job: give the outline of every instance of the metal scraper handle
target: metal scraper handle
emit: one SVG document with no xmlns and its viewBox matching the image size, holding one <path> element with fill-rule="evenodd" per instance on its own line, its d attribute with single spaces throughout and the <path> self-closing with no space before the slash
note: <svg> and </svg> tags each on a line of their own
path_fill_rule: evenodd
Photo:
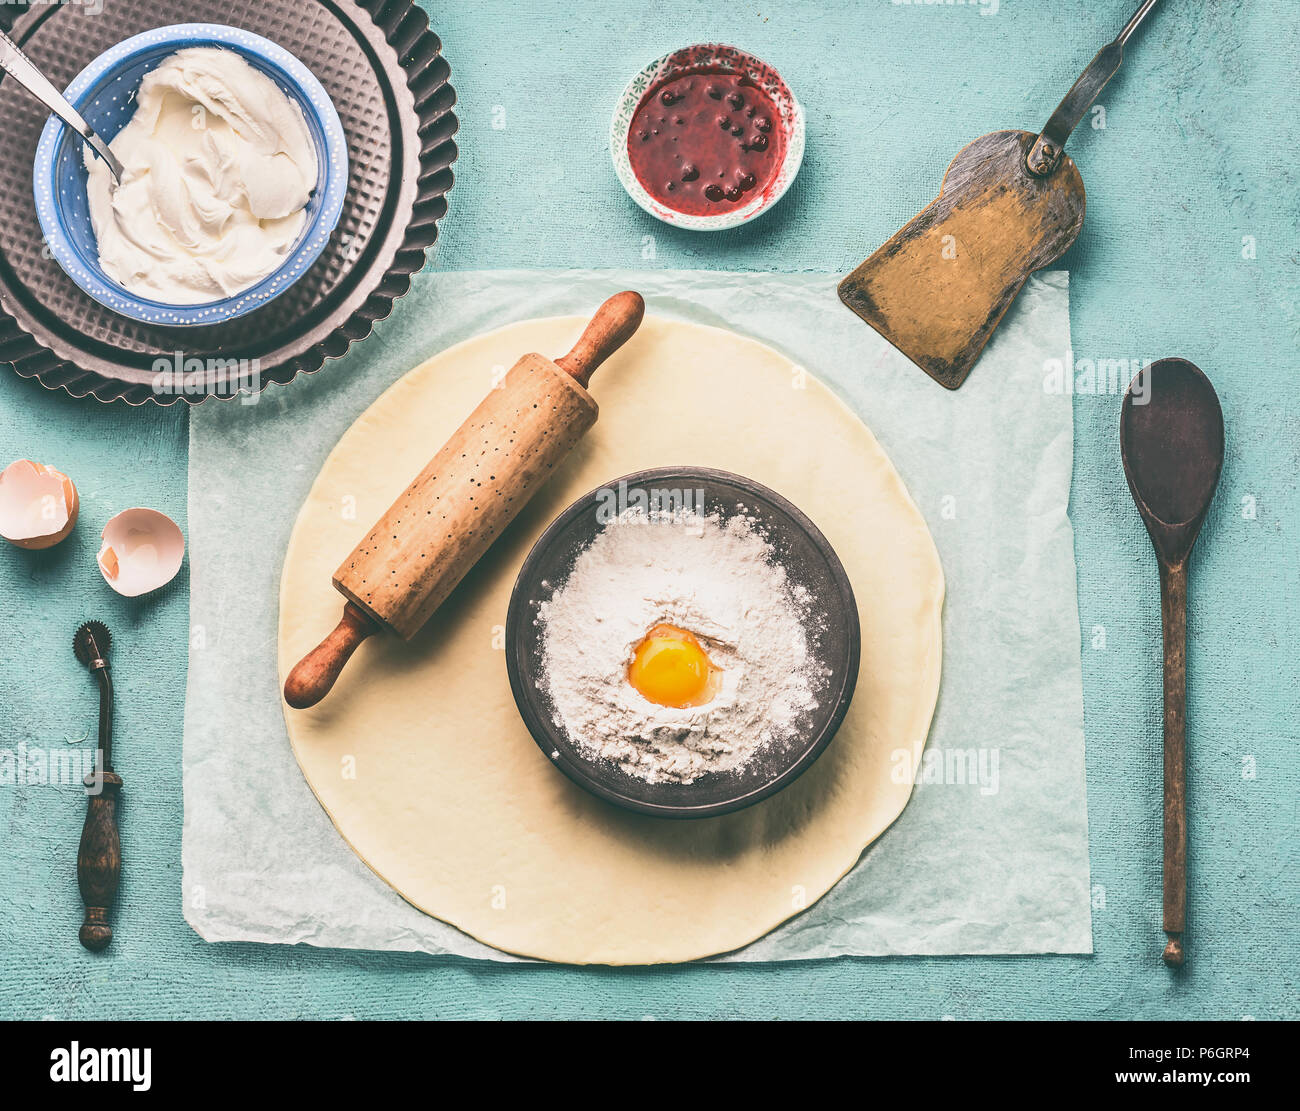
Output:
<svg viewBox="0 0 1300 1111">
<path fill-rule="evenodd" d="M 1155 4 L 1157 0 L 1145 0 L 1114 41 L 1102 48 L 1062 100 L 1036 140 L 1026 159 L 1027 169 L 1035 176 L 1044 177 L 1052 173 L 1059 163 L 1066 141 L 1121 64 L 1125 44 Z"/>
<path fill-rule="evenodd" d="M 108 166 L 115 180 L 119 183 L 126 172 L 123 165 L 110 149 L 108 144 L 86 121 L 8 35 L 0 30 L 0 67 L 25 89 L 80 136 Z"/>
</svg>

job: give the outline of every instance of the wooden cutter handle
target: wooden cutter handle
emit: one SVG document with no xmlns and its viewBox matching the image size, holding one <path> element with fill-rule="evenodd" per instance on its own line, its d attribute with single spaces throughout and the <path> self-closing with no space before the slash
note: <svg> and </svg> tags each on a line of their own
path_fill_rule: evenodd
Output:
<svg viewBox="0 0 1300 1111">
<path fill-rule="evenodd" d="M 295 709 L 304 709 L 315 705 L 329 693 L 345 665 L 360 644 L 371 635 L 379 631 L 379 626 L 370 616 L 352 602 L 347 602 L 338 625 L 321 644 L 301 660 L 290 673 L 285 682 L 284 695 L 286 702 Z"/>
<path fill-rule="evenodd" d="M 645 305 L 641 295 L 633 291 L 623 291 L 611 297 L 601 305 L 570 353 L 556 361 L 557 365 L 575 378 L 584 388 L 588 386 L 595 370 L 630 339 L 639 327 L 644 317 Z"/>
<path fill-rule="evenodd" d="M 85 910 L 85 918 L 79 932 L 80 943 L 91 952 L 99 952 L 108 946 L 114 935 L 107 918 L 116 898 L 121 875 L 121 845 L 117 822 L 117 799 L 122 786 L 122 779 L 111 770 L 103 769 L 99 793 L 90 796 L 77 857 L 77 876 Z M 93 784 L 89 776 L 86 781 L 88 788 Z"/>
</svg>

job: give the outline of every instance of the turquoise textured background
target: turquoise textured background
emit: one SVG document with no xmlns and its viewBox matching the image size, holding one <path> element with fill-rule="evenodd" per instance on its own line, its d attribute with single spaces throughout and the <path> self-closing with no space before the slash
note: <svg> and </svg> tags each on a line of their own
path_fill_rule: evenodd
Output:
<svg viewBox="0 0 1300 1111">
<path fill-rule="evenodd" d="M 120 701 L 118 766 L 127 783 L 123 830 L 126 872 L 110 954 L 91 957 L 74 940 L 81 913 L 72 866 L 85 803 L 76 787 L 0 785 L 0 1017 L 1035 1017 L 1297 1017 L 1299 662 L 1300 315 L 1300 205 L 1295 156 L 1300 14 L 1290 0 L 1163 0 L 1134 41 L 1123 70 L 1103 95 L 1105 129 L 1083 124 L 1070 145 L 1089 191 L 1087 226 L 1061 264 L 1070 270 L 1076 358 L 1190 357 L 1212 377 L 1224 405 L 1229 450 L 1222 484 L 1193 564 L 1189 651 L 1191 807 L 1189 966 L 1179 974 L 1160 966 L 1159 624 L 1155 562 L 1118 468 L 1118 395 L 1077 395 L 1073 516 L 1082 627 L 1096 955 L 1078 958 L 842 960 L 784 965 L 610 970 L 524 967 L 299 948 L 203 944 L 181 919 L 181 745 L 189 568 L 159 596 L 129 602 L 110 593 L 93 565 L 100 526 L 118 509 L 144 503 L 185 521 L 186 412 L 80 402 L 0 371 L 0 462 L 26 456 L 66 469 L 82 491 L 82 524 L 52 553 L 0 552 L 0 749 L 61 747 L 94 723 L 94 686 L 70 655 L 71 634 L 81 619 L 98 615 L 114 628 Z M 1063 5 L 1043 0 L 958 4 L 752 1 L 741 5 L 593 0 L 426 3 L 459 91 L 461 157 L 435 264 L 441 268 L 603 266 L 847 271 L 930 200 L 958 147 L 988 130 L 1039 127 L 1094 51 L 1124 23 L 1135 0 Z M 807 109 L 809 144 L 803 172 L 777 210 L 749 227 L 710 237 L 671 230 L 641 213 L 618 188 L 606 151 L 608 117 L 620 88 L 644 63 L 682 44 L 729 40 L 776 64 Z M 279 561 L 249 536 L 250 558 Z M 385 342 L 383 324 L 353 358 Z"/>
</svg>

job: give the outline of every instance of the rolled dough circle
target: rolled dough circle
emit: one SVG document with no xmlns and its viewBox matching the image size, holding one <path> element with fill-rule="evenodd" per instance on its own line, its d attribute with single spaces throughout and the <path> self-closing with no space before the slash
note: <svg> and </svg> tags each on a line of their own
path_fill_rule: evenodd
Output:
<svg viewBox="0 0 1300 1111">
<path fill-rule="evenodd" d="M 939 686 L 944 578 L 933 539 L 895 469 L 868 429 L 828 389 L 773 349 L 723 330 L 649 316 L 633 340 L 595 375 L 592 389 L 602 409 L 597 425 L 412 642 L 385 635 L 365 641 L 328 698 L 308 712 L 285 709 L 289 738 L 303 775 L 342 835 L 363 860 L 411 904 L 496 948 L 523 956 L 573 963 L 640 964 L 688 960 L 736 950 L 824 896 L 901 812 L 911 794 L 910 763 L 928 734 Z M 524 558 L 547 524 L 578 496 L 617 476 L 650 467 L 690 464 L 733 470 L 779 491 L 806 512 L 835 547 L 854 587 L 860 613 L 863 649 L 857 691 L 843 726 L 818 763 L 785 791 L 740 813 L 694 821 L 658 819 L 621 811 L 585 793 L 549 764 L 519 719 L 507 680 L 503 631 L 511 589 Z M 280 598 L 280 678 L 337 623 L 343 599 L 330 585 L 336 567 L 478 403 L 500 373 L 532 350 L 555 356 L 569 350 L 587 321 L 555 317 L 515 324 L 445 350 L 399 380 L 357 419 L 327 459 L 297 519 L 286 554 Z"/>
</svg>

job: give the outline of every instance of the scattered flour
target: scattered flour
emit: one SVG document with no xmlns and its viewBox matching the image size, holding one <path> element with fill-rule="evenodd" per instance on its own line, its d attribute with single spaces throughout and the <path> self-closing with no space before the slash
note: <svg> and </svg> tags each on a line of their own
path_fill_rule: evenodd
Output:
<svg viewBox="0 0 1300 1111">
<path fill-rule="evenodd" d="M 809 635 L 809 592 L 788 582 L 786 570 L 773 561 L 773 549 L 749 517 L 704 515 L 695 510 L 651 511 L 634 507 L 611 519 L 575 563 L 567 580 L 538 611 L 542 643 L 541 686 L 571 740 L 593 756 L 612 760 L 646 781 L 690 783 L 702 775 L 739 769 L 765 746 L 792 739 L 829 673 L 816 659 Z M 718 694 L 706 705 L 676 709 L 649 702 L 627 680 L 636 645 L 660 622 L 693 632 L 722 674 Z"/>
</svg>

